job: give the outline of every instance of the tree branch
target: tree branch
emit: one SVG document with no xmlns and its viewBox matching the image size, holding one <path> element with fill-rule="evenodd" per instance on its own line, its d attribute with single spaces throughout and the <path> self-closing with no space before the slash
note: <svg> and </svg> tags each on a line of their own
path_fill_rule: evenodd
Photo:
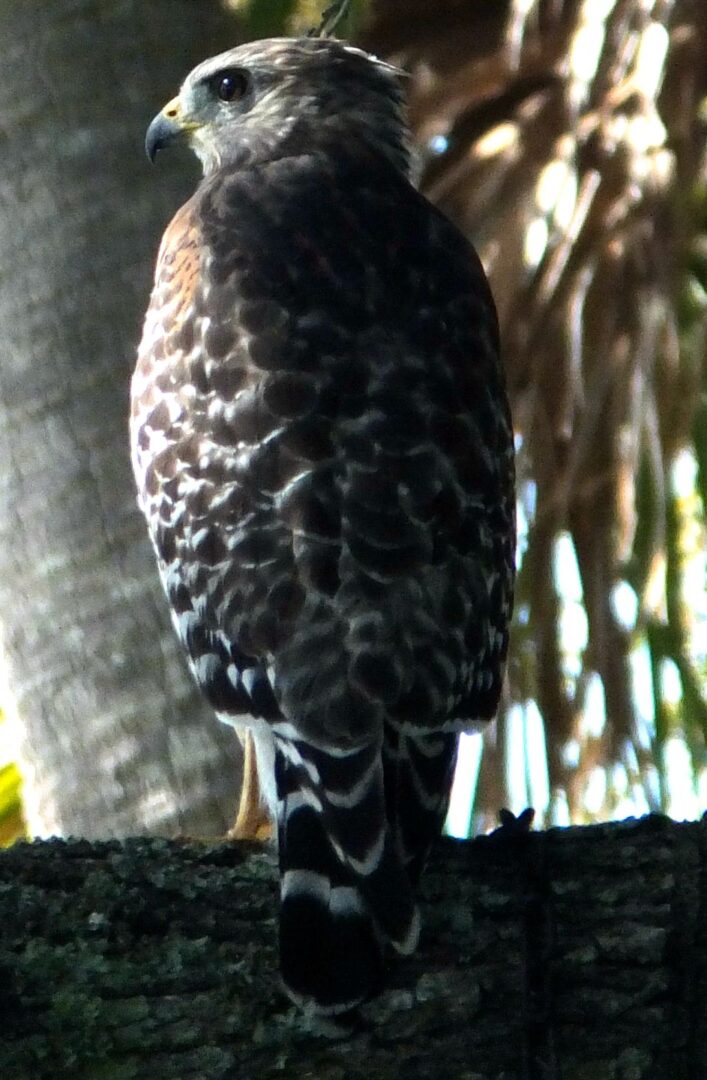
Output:
<svg viewBox="0 0 707 1080">
<path fill-rule="evenodd" d="M 422 903 L 425 930 L 418 955 L 391 967 L 385 991 L 364 1009 L 359 1027 L 345 1039 L 333 1040 L 315 1032 L 278 991 L 276 972 L 276 871 L 273 853 L 253 844 L 220 844 L 210 847 L 154 839 L 99 843 L 50 841 L 18 845 L 0 854 L 0 1070 L 5 1080 L 51 1077 L 175 1080 L 225 1078 L 430 1078 L 561 1080 L 677 1080 L 707 1076 L 707 822 L 678 824 L 652 816 L 635 822 L 514 835 L 513 829 L 471 842 L 442 842 L 423 880 Z"/>
<path fill-rule="evenodd" d="M 334 0 L 334 2 L 327 6 L 322 13 L 318 27 L 314 28 L 309 32 L 309 36 L 318 37 L 329 37 L 334 35 L 339 24 L 347 15 L 350 4 L 350 0 Z"/>
</svg>

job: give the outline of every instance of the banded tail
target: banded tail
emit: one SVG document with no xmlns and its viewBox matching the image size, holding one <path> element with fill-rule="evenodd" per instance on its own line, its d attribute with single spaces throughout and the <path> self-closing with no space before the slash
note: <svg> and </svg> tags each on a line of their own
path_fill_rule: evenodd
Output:
<svg viewBox="0 0 707 1080">
<path fill-rule="evenodd" d="M 372 996 L 380 987 L 387 946 L 403 956 L 415 950 L 419 933 L 419 919 L 412 889 L 445 812 L 449 784 L 433 799 L 431 785 L 441 777 L 448 779 L 454 757 L 457 736 L 401 736 L 385 751 L 377 742 L 346 752 L 331 753 L 291 738 L 276 737 L 276 773 L 281 884 L 280 935 L 281 972 L 288 993 L 296 1003 L 331 1016 L 348 1011 Z"/>
</svg>

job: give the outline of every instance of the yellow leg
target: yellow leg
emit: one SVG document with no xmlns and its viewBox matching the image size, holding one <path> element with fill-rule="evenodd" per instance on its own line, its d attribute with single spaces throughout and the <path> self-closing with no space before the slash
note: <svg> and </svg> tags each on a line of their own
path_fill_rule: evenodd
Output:
<svg viewBox="0 0 707 1080">
<path fill-rule="evenodd" d="M 243 747 L 243 774 L 240 801 L 236 821 L 228 833 L 228 839 L 265 841 L 272 836 L 272 826 L 269 818 L 262 805 L 258 781 L 254 742 L 250 731 L 246 730 L 244 734 L 237 733 Z"/>
</svg>

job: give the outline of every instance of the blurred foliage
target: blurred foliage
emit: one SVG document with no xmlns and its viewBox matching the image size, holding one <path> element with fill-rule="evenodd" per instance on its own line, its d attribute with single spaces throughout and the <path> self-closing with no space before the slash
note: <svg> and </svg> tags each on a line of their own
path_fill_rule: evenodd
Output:
<svg viewBox="0 0 707 1080">
<path fill-rule="evenodd" d="M 5 760 L 0 756 L 0 847 L 8 846 L 18 839 L 22 838 L 27 834 L 22 814 L 21 789 L 22 781 L 18 766 L 10 761 Z M 0 711 L 0 755 L 4 746 L 3 735 L 6 723 Z"/>
<path fill-rule="evenodd" d="M 338 33 L 396 62 L 411 74 L 411 119 L 419 150 L 422 188 L 474 240 L 488 269 L 498 305 L 518 443 L 520 541 L 517 604 L 506 698 L 499 722 L 485 740 L 476 789 L 476 828 L 492 825 L 498 806 L 534 803 L 540 822 L 603 818 L 651 809 L 694 813 L 707 788 L 707 605 L 705 601 L 705 477 L 707 473 L 707 396 L 705 370 L 707 291 L 707 175 L 704 149 L 707 35 L 702 0 L 518 0 L 492 4 L 443 0 L 359 0 Z M 262 19 L 280 6 L 259 0 L 230 0 L 245 21 L 246 35 L 303 32 L 318 24 L 324 3 L 288 3 L 266 27 Z"/>
<path fill-rule="evenodd" d="M 246 37 L 250 39 L 283 34 L 305 34 L 319 26 L 325 12 L 343 4 L 343 0 L 333 3 L 329 0 L 225 0 L 226 6 L 238 13 L 242 21 Z M 342 22 L 337 26 L 337 37 L 353 37 L 362 28 L 370 6 L 366 0 L 350 0 Z"/>
<path fill-rule="evenodd" d="M 297 0 L 226 0 L 226 5 L 239 15 L 243 24 L 246 37 L 250 39 L 273 36 L 288 32 L 288 28 L 298 8 Z"/>
</svg>

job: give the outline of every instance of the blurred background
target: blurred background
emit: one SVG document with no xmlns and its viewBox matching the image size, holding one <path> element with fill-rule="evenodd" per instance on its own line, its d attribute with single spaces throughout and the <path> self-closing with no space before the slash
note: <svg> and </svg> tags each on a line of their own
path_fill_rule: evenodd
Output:
<svg viewBox="0 0 707 1080">
<path fill-rule="evenodd" d="M 507 681 L 498 721 L 484 736 L 463 737 L 448 830 L 459 836 L 494 828 L 500 808 L 535 807 L 537 825 L 583 823 L 657 811 L 694 819 L 707 808 L 707 623 L 705 489 L 707 470 L 707 12 L 703 0 L 353 0 L 338 32 L 410 72 L 410 106 L 422 189 L 474 240 L 489 274 L 497 303 L 516 434 L 519 520 L 518 586 Z M 198 178 L 196 163 L 176 156 L 151 171 L 141 151 L 144 128 L 196 61 L 250 38 L 305 31 L 319 22 L 323 4 L 306 0 L 79 0 L 2 0 L 0 33 L 7 50 L 0 78 L 0 608 L 0 844 L 22 835 L 222 834 L 233 821 L 240 781 L 240 748 L 193 691 L 174 640 L 142 520 L 136 508 L 127 447 L 128 386 L 160 232 Z"/>
</svg>

